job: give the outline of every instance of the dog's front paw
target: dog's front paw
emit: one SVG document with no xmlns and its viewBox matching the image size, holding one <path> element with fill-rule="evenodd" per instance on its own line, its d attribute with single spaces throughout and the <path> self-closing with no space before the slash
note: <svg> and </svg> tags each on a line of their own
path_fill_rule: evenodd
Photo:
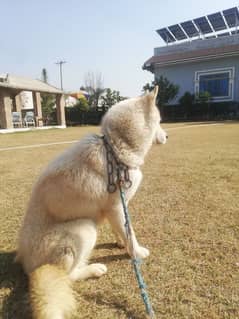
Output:
<svg viewBox="0 0 239 319">
<path fill-rule="evenodd" d="M 90 264 L 89 266 L 92 273 L 92 276 L 96 277 L 100 277 L 106 273 L 107 272 L 107 268 L 104 264 L 98 263 L 92 263 L 94 264 Z"/>
<path fill-rule="evenodd" d="M 136 250 L 136 256 L 137 258 L 141 258 L 143 259 L 149 256 L 150 253 L 148 249 L 141 246 L 139 246 Z"/>
</svg>

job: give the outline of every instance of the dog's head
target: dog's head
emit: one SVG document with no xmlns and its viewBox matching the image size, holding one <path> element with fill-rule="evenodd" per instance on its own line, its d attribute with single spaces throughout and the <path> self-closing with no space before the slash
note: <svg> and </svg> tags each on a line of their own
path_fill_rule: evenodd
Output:
<svg viewBox="0 0 239 319">
<path fill-rule="evenodd" d="M 160 113 L 155 103 L 158 91 L 157 85 L 153 91 L 143 96 L 136 98 L 125 100 L 113 106 L 104 117 L 102 123 L 102 133 L 104 134 L 116 153 L 120 160 L 131 167 L 136 167 L 142 165 L 146 154 L 151 146 L 153 142 L 165 144 L 167 135 L 165 131 L 160 126 Z"/>
</svg>

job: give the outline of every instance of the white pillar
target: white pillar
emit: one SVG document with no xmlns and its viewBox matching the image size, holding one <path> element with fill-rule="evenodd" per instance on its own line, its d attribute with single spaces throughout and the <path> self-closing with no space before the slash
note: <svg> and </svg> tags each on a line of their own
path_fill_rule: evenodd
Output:
<svg viewBox="0 0 239 319">
<path fill-rule="evenodd" d="M 7 90 L 1 90 L 0 93 L 0 124 L 1 128 L 6 129 L 8 129 L 13 128 L 12 117 L 12 101 L 10 96 L 10 92 Z"/>
<path fill-rule="evenodd" d="M 33 98 L 34 111 L 36 122 L 36 126 L 43 126 L 42 115 L 42 114 L 41 97 L 39 92 L 32 92 Z"/>
<path fill-rule="evenodd" d="M 62 94 L 57 94 L 56 96 L 56 100 L 57 116 L 57 124 L 63 126 L 67 125 L 66 124 L 65 117 L 65 102 L 64 95 Z"/>
</svg>

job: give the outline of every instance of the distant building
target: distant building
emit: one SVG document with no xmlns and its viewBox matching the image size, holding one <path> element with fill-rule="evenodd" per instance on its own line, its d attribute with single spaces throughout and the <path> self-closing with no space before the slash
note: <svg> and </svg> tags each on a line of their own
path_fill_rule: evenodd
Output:
<svg viewBox="0 0 239 319">
<path fill-rule="evenodd" d="M 69 95 L 68 95 L 65 100 L 65 106 L 68 107 L 73 107 L 77 104 L 78 100 L 78 99 Z"/>
<path fill-rule="evenodd" d="M 31 109 L 32 124 L 35 126 L 41 126 L 45 123 L 42 115 L 41 94 L 50 94 L 54 96 L 56 100 L 56 120 L 58 125 L 65 128 L 65 107 L 64 92 L 61 90 L 41 81 L 7 74 L 0 74 L 0 129 L 5 129 L 12 130 L 14 127 L 21 128 L 28 125 L 23 118 L 27 110 Z"/>
<path fill-rule="evenodd" d="M 76 92 L 71 92 L 67 93 L 67 96 L 65 101 L 66 105 L 66 107 L 72 107 L 76 105 L 79 101 L 79 99 L 84 99 L 88 100 L 89 96 L 89 93 L 87 91 L 83 90 L 80 90 Z"/>
<path fill-rule="evenodd" d="M 177 104 L 181 96 L 187 91 L 193 94 L 197 95 L 206 91 L 210 93 L 213 102 L 221 102 L 230 101 L 239 102 L 239 15 L 238 8 L 234 7 L 226 10 L 174 25 L 157 30 L 157 32 L 167 45 L 154 49 L 154 55 L 144 63 L 143 68 L 153 73 L 157 78 L 162 75 L 180 87 L 178 96 L 175 100 L 170 102 L 170 104 Z"/>
</svg>

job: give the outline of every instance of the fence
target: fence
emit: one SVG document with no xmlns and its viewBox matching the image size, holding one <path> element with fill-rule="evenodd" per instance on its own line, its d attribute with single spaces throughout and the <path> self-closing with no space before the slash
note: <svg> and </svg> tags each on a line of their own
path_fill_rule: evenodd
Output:
<svg viewBox="0 0 239 319">
<path fill-rule="evenodd" d="M 233 120 L 239 120 L 239 103 L 235 102 L 221 102 L 219 103 L 197 103 L 190 105 L 167 105 L 160 108 L 161 115 L 163 122 L 184 121 L 192 121 Z M 86 125 L 99 125 L 103 116 L 105 113 L 105 111 L 98 111 L 94 110 L 90 111 L 83 111 L 73 107 L 65 109 L 66 121 L 67 126 Z M 56 124 L 56 112 L 54 111 L 51 115 L 51 122 Z"/>
<path fill-rule="evenodd" d="M 160 107 L 161 115 L 163 121 L 196 121 L 219 120 L 239 120 L 239 103 L 235 102 L 222 102 L 218 103 L 197 103 L 190 105 L 168 105 Z"/>
</svg>

